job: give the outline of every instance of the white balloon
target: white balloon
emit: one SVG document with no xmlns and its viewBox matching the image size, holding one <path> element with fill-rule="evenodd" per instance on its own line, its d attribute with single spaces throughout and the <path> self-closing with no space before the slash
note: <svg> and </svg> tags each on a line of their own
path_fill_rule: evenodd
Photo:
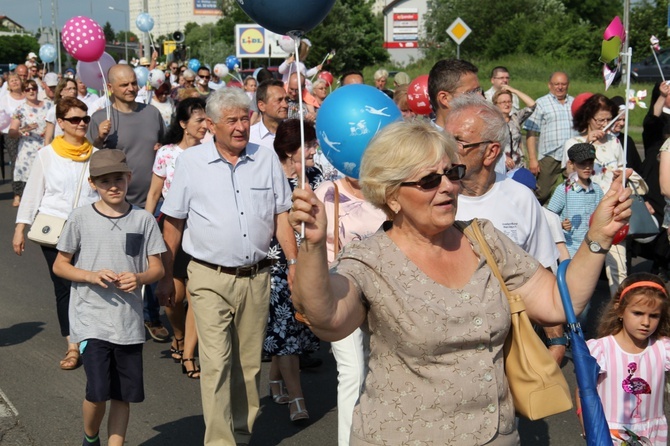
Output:
<svg viewBox="0 0 670 446">
<path fill-rule="evenodd" d="M 158 89 L 166 80 L 165 74 L 162 70 L 158 69 L 154 69 L 149 72 L 148 79 L 149 83 L 153 89 Z"/>
<path fill-rule="evenodd" d="M 215 64 L 213 71 L 215 75 L 221 79 L 228 75 L 229 71 L 228 67 L 224 64 Z"/>
<path fill-rule="evenodd" d="M 281 36 L 278 41 L 278 43 L 281 49 L 287 53 L 294 53 L 295 51 L 295 44 L 294 39 L 288 36 Z"/>
</svg>

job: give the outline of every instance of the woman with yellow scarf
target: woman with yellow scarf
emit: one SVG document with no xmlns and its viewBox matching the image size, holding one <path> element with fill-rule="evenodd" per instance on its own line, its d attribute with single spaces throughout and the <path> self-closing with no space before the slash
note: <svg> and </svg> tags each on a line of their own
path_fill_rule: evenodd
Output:
<svg viewBox="0 0 670 446">
<path fill-rule="evenodd" d="M 88 185 L 88 160 L 95 149 L 86 138 L 90 118 L 87 114 L 87 106 L 77 98 L 65 98 L 58 103 L 56 113 L 58 123 L 64 131 L 63 135 L 57 137 L 48 145 L 40 149 L 34 162 L 18 211 L 12 248 L 19 257 L 25 249 L 25 228 L 34 222 L 38 212 L 51 216 L 66 219 L 75 206 L 88 205 L 98 200 L 98 194 Z M 58 317 L 61 333 L 68 343 L 66 355 L 59 363 L 62 370 L 71 370 L 77 368 L 80 363 L 78 344 L 69 342 L 69 325 L 68 312 L 70 293 L 70 282 L 55 276 L 51 271 L 58 252 L 55 247 L 41 245 L 54 286 Z"/>
</svg>

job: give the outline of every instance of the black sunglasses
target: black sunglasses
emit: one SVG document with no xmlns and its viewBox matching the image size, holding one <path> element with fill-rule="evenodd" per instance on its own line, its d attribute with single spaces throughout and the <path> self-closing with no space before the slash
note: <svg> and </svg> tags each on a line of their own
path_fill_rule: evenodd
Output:
<svg viewBox="0 0 670 446">
<path fill-rule="evenodd" d="M 418 186 L 424 190 L 430 190 L 436 188 L 441 184 L 442 176 L 446 176 L 449 181 L 453 182 L 461 180 L 464 176 L 466 171 L 466 166 L 462 164 L 456 164 L 441 174 L 436 172 L 427 175 L 417 181 L 411 182 L 403 182 L 399 184 L 402 186 Z"/>
<path fill-rule="evenodd" d="M 85 124 L 89 124 L 91 117 L 89 116 L 80 117 L 78 116 L 74 116 L 76 117 L 65 118 L 61 118 L 64 120 L 69 122 L 74 125 L 79 125 L 82 120 Z"/>
</svg>

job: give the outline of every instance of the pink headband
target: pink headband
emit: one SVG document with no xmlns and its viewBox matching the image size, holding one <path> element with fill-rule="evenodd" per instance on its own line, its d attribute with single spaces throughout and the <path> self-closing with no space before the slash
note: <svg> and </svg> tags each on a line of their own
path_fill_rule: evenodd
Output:
<svg viewBox="0 0 670 446">
<path fill-rule="evenodd" d="M 667 298 L 668 296 L 666 288 L 654 282 L 650 281 L 640 281 L 632 284 L 623 289 L 621 293 L 619 299 L 619 303 L 627 292 L 633 289 L 646 286 L 647 287 L 651 287 L 662 291 Z"/>
</svg>

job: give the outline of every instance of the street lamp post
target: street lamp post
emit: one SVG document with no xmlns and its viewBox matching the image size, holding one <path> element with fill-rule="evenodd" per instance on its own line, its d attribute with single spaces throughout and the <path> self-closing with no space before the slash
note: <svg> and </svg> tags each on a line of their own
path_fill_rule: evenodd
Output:
<svg viewBox="0 0 670 446">
<path fill-rule="evenodd" d="M 130 62 L 128 58 L 128 34 L 130 30 L 130 24 L 129 13 L 126 11 L 112 6 L 108 6 L 109 9 L 115 11 L 122 13 L 126 16 L 128 25 L 127 31 L 124 33 L 125 41 L 125 59 L 127 63 L 131 63 Z"/>
</svg>

